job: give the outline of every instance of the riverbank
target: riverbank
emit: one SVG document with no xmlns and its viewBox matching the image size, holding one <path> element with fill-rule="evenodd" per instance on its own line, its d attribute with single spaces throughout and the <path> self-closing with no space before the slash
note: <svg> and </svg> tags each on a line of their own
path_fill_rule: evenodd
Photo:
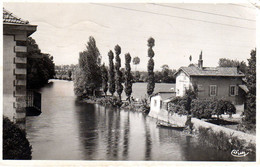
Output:
<svg viewBox="0 0 260 167">
<path fill-rule="evenodd" d="M 249 134 L 222 126 L 217 125 L 195 118 L 191 118 L 191 125 L 192 129 L 191 129 L 194 136 L 198 138 L 201 142 L 217 149 L 226 150 L 234 149 L 235 150 L 242 150 L 252 153 L 250 154 L 255 154 L 256 148 L 256 137 L 255 135 Z M 150 116 L 159 120 L 171 123 L 180 126 L 186 126 L 187 122 L 187 116 L 185 115 L 179 115 L 175 113 L 171 114 L 167 111 L 163 109 L 161 109 L 159 113 L 154 112 L 150 112 L 149 115 Z"/>
</svg>

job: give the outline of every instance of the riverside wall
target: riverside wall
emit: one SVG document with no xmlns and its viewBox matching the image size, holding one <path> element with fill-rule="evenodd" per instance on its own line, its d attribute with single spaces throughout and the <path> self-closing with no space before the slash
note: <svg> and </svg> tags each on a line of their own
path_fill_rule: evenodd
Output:
<svg viewBox="0 0 260 167">
<path fill-rule="evenodd" d="M 247 144 L 251 143 L 252 144 L 256 144 L 256 136 L 239 131 L 228 128 L 210 123 L 204 121 L 196 118 L 192 118 L 191 121 L 193 124 L 193 128 L 196 132 L 199 128 L 199 127 L 210 128 L 215 132 L 219 132 L 221 131 L 228 135 L 232 136 L 233 137 L 237 137 L 242 140 L 245 140 Z M 171 115 L 167 110 L 163 109 L 161 109 L 159 113 L 150 111 L 149 116 L 150 116 L 159 120 L 167 122 L 180 126 L 185 126 L 185 124 L 187 120 L 187 116 L 181 116 L 175 113 Z"/>
</svg>

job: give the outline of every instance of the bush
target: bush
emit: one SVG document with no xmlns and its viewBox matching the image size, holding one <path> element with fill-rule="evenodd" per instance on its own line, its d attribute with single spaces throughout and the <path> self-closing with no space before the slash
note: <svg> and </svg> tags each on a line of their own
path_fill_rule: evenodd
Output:
<svg viewBox="0 0 260 167">
<path fill-rule="evenodd" d="M 204 118 L 208 119 L 212 117 L 212 115 L 217 115 L 218 117 L 218 119 L 221 114 L 227 114 L 231 115 L 236 113 L 236 109 L 234 105 L 229 101 L 225 100 L 209 99 L 193 99 L 191 103 L 191 110 L 190 110 L 193 117 L 200 118 L 198 119 Z"/>
<path fill-rule="evenodd" d="M 107 97 L 101 98 L 96 99 L 97 103 L 102 105 L 105 106 L 121 107 L 123 103 L 122 102 L 118 97 L 112 96 L 108 97 L 110 96 L 105 96 Z"/>
<path fill-rule="evenodd" d="M 31 150 L 32 148 L 28 140 L 27 140 L 25 131 L 21 130 L 20 128 L 8 119 L 9 118 L 4 117 L 3 122 L 3 159 L 16 159 L 29 160 L 33 157 L 31 156 L 32 152 Z"/>
<path fill-rule="evenodd" d="M 176 113 L 180 115 L 187 115 L 188 113 L 187 109 L 186 111 L 185 108 L 186 104 L 187 106 L 187 102 L 185 97 L 176 97 L 174 98 L 169 102 L 168 107 L 168 111 L 171 113 Z"/>
<path fill-rule="evenodd" d="M 201 145 L 207 145 L 215 148 L 221 150 L 230 151 L 234 149 L 238 150 L 242 150 L 251 152 L 255 153 L 256 147 L 254 144 L 250 144 L 246 145 L 246 141 L 244 140 L 242 140 L 235 136 L 235 137 L 231 135 L 228 135 L 222 131 L 218 132 L 215 132 L 210 128 L 199 127 L 198 132 L 198 139 Z"/>
</svg>

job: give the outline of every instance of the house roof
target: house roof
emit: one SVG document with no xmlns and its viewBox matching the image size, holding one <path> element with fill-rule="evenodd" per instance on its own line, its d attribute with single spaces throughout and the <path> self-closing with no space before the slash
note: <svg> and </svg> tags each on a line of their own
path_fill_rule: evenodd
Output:
<svg viewBox="0 0 260 167">
<path fill-rule="evenodd" d="M 187 67 L 180 67 L 180 69 L 174 74 L 175 76 L 181 71 L 182 71 L 189 76 L 217 76 L 234 77 L 243 77 L 245 76 L 242 72 L 237 70 L 237 67 L 203 67 L 202 69 L 196 66 L 191 66 Z"/>
<path fill-rule="evenodd" d="M 29 21 L 25 20 L 22 19 L 16 16 L 10 12 L 3 8 L 3 23 L 14 24 L 29 24 Z"/>
<path fill-rule="evenodd" d="M 158 95 L 160 95 L 162 100 L 165 100 L 176 96 L 176 93 L 174 92 L 158 92 L 150 96 L 152 97 Z"/>
</svg>

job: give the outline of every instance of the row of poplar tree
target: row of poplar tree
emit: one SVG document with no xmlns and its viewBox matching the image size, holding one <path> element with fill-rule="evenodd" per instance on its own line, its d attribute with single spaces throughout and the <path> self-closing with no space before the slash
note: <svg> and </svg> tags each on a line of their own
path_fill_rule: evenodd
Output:
<svg viewBox="0 0 260 167">
<path fill-rule="evenodd" d="M 115 91 L 121 101 L 121 95 L 124 90 L 128 100 L 130 100 L 131 95 L 132 91 L 133 76 L 131 72 L 131 55 L 128 53 L 125 54 L 125 68 L 126 69 L 122 70 L 121 65 L 121 60 L 120 56 L 121 52 L 121 48 L 119 45 L 115 45 L 114 52 L 111 50 L 108 52 L 109 64 L 106 68 L 105 64 L 101 65 L 101 58 L 100 53 L 96 45 L 96 41 L 93 37 L 89 37 L 89 40 L 84 51 L 79 53 L 79 66 L 75 73 L 74 87 L 74 91 L 77 96 L 81 97 L 85 97 L 92 96 L 96 95 L 96 91 L 101 89 L 107 95 L 108 90 L 113 97 Z M 154 68 L 154 59 L 153 61 L 154 54 L 153 47 L 155 42 L 153 38 L 148 38 L 148 55 L 149 59 L 147 68 L 148 72 L 147 94 L 150 95 L 153 93 L 155 85 Z M 116 60 L 114 64 L 114 59 Z M 114 56 L 115 52 L 115 57 Z"/>
</svg>

